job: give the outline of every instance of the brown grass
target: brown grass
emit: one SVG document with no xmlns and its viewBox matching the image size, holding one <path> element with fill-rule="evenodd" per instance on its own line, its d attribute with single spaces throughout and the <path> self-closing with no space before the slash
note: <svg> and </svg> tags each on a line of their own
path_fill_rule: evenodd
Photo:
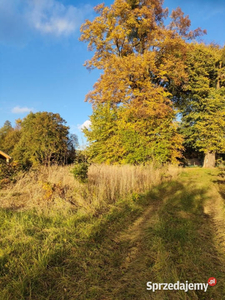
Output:
<svg viewBox="0 0 225 300">
<path fill-rule="evenodd" d="M 101 209 L 129 195 L 133 195 L 147 191 L 154 185 L 158 184 L 163 180 L 175 178 L 180 171 L 177 167 L 169 166 L 157 168 L 153 165 L 143 166 L 135 166 L 127 165 L 119 166 L 97 165 L 91 165 L 89 168 L 87 183 L 81 183 L 74 179 L 69 170 L 73 167 L 63 166 L 41 167 L 41 168 L 24 173 L 19 174 L 16 183 L 8 185 L 7 188 L 0 190 L 1 203 L 1 207 L 17 209 L 43 208 L 55 206 L 59 208 L 61 207 L 76 208 L 82 208 L 89 212 L 95 213 L 96 210 Z"/>
</svg>

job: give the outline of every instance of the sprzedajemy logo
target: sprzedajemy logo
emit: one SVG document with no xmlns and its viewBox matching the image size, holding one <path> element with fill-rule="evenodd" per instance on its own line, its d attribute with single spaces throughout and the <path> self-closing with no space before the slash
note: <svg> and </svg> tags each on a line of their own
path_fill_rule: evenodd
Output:
<svg viewBox="0 0 225 300">
<path fill-rule="evenodd" d="M 190 283 L 187 281 L 184 283 L 178 281 L 175 283 L 159 283 L 147 282 L 147 290 L 154 292 L 158 290 L 184 290 L 182 291 L 187 292 L 190 290 L 201 290 L 205 292 L 207 291 L 209 285 L 211 286 L 215 286 L 217 282 L 216 278 L 212 277 L 210 277 L 207 283 Z"/>
</svg>

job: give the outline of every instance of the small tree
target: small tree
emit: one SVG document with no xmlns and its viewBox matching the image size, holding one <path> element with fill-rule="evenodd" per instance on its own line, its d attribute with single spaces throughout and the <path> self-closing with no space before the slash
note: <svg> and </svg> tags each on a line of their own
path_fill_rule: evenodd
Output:
<svg viewBox="0 0 225 300">
<path fill-rule="evenodd" d="M 87 181 L 88 177 L 88 164 L 85 162 L 81 162 L 79 163 L 75 163 L 74 167 L 71 170 L 72 175 L 73 173 L 74 178 L 78 180 L 78 181 L 83 183 Z"/>
</svg>

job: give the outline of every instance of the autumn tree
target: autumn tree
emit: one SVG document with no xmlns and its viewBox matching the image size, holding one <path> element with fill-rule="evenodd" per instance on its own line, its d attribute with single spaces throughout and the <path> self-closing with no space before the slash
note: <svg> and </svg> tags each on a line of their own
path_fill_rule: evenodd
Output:
<svg viewBox="0 0 225 300">
<path fill-rule="evenodd" d="M 195 44 L 191 44 L 189 47 L 189 51 L 187 57 L 187 68 L 189 77 L 189 81 L 182 95 L 183 99 L 183 108 L 182 131 L 185 136 L 185 143 L 190 147 L 204 152 L 205 156 L 204 163 L 204 167 L 215 167 L 215 157 L 216 153 L 225 153 L 225 49 L 215 45 Z"/>
<path fill-rule="evenodd" d="M 103 70 L 103 73 L 91 92 L 87 95 L 86 100 L 91 102 L 95 107 L 102 103 L 110 103 L 112 111 L 118 109 L 122 120 L 119 126 L 130 123 L 132 130 L 124 127 L 122 135 L 128 146 L 131 136 L 139 135 L 138 141 L 142 142 L 142 135 L 145 142 L 143 146 L 136 144 L 137 149 L 144 148 L 159 148 L 170 149 L 174 144 L 177 149 L 181 149 L 181 138 L 175 129 L 174 119 L 176 114 L 172 100 L 173 98 L 171 92 L 175 86 L 183 85 L 187 78 L 184 61 L 187 47 L 186 40 L 194 38 L 202 33 L 200 29 L 189 31 L 190 21 L 179 8 L 172 12 L 170 25 L 166 26 L 164 22 L 168 15 L 168 9 L 162 8 L 163 0 L 148 0 L 144 1 L 134 0 L 116 0 L 109 8 L 101 4 L 94 9 L 98 15 L 93 21 L 87 21 L 81 28 L 82 34 L 80 40 L 88 42 L 88 49 L 94 52 L 94 56 L 85 64 L 88 69 L 97 68 Z M 179 151 L 175 151 L 172 160 L 179 156 Z M 164 141 L 168 142 L 166 148 L 161 146 Z M 170 137 L 171 131 L 173 131 L 173 143 Z M 121 107 L 124 107 L 123 114 L 121 114 Z M 88 136 L 90 142 L 91 136 L 89 131 Z M 101 143 L 98 142 L 98 149 Z M 94 126 L 91 130 L 95 131 Z"/>
<path fill-rule="evenodd" d="M 77 140 L 70 136 L 69 131 L 69 127 L 65 125 L 65 120 L 61 118 L 59 114 L 45 112 L 31 113 L 20 122 L 20 131 L 21 137 L 19 141 L 16 145 L 13 151 L 12 155 L 15 160 L 19 160 L 24 166 L 28 166 L 40 164 L 50 165 L 52 163 L 66 163 L 72 152 L 76 151 L 75 150 L 75 143 Z"/>
</svg>

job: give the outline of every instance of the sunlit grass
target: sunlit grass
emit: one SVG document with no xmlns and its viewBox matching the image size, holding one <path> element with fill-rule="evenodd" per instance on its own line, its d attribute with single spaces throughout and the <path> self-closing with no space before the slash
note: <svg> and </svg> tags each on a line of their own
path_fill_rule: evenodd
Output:
<svg viewBox="0 0 225 300">
<path fill-rule="evenodd" d="M 1 208 L 0 213 L 0 299 L 30 299 L 35 300 L 56 299 L 105 299 L 109 300 L 140 299 L 223 299 L 225 292 L 223 283 L 225 278 L 224 252 L 223 243 L 225 231 L 222 224 L 223 211 L 220 209 L 223 202 L 217 191 L 217 171 L 199 169 L 187 170 L 178 177 L 175 171 L 172 176 L 168 171 L 160 174 L 157 182 L 150 182 L 149 188 L 145 187 L 145 193 L 131 188 L 129 194 L 113 199 L 109 197 L 104 205 L 99 206 L 89 200 L 87 206 L 66 204 L 63 209 L 51 199 L 52 205 L 44 207 L 43 202 L 41 208 L 28 206 L 21 209 L 11 208 Z M 159 282 L 186 282 L 206 282 L 212 275 L 219 281 L 215 287 L 209 287 L 207 293 L 196 291 L 185 293 L 181 291 L 164 291 L 152 293 L 146 290 L 146 281 Z M 109 173 L 103 173 L 99 172 L 95 184 L 100 184 L 97 179 L 107 182 L 109 186 L 115 183 L 108 178 Z M 62 180 L 63 172 L 57 175 L 48 174 L 47 180 L 53 183 Z M 93 190 L 87 190 L 88 198 Z M 129 176 L 133 173 L 122 171 Z M 167 178 L 162 182 L 162 177 Z M 211 202 L 216 203 L 213 207 Z"/>
</svg>

